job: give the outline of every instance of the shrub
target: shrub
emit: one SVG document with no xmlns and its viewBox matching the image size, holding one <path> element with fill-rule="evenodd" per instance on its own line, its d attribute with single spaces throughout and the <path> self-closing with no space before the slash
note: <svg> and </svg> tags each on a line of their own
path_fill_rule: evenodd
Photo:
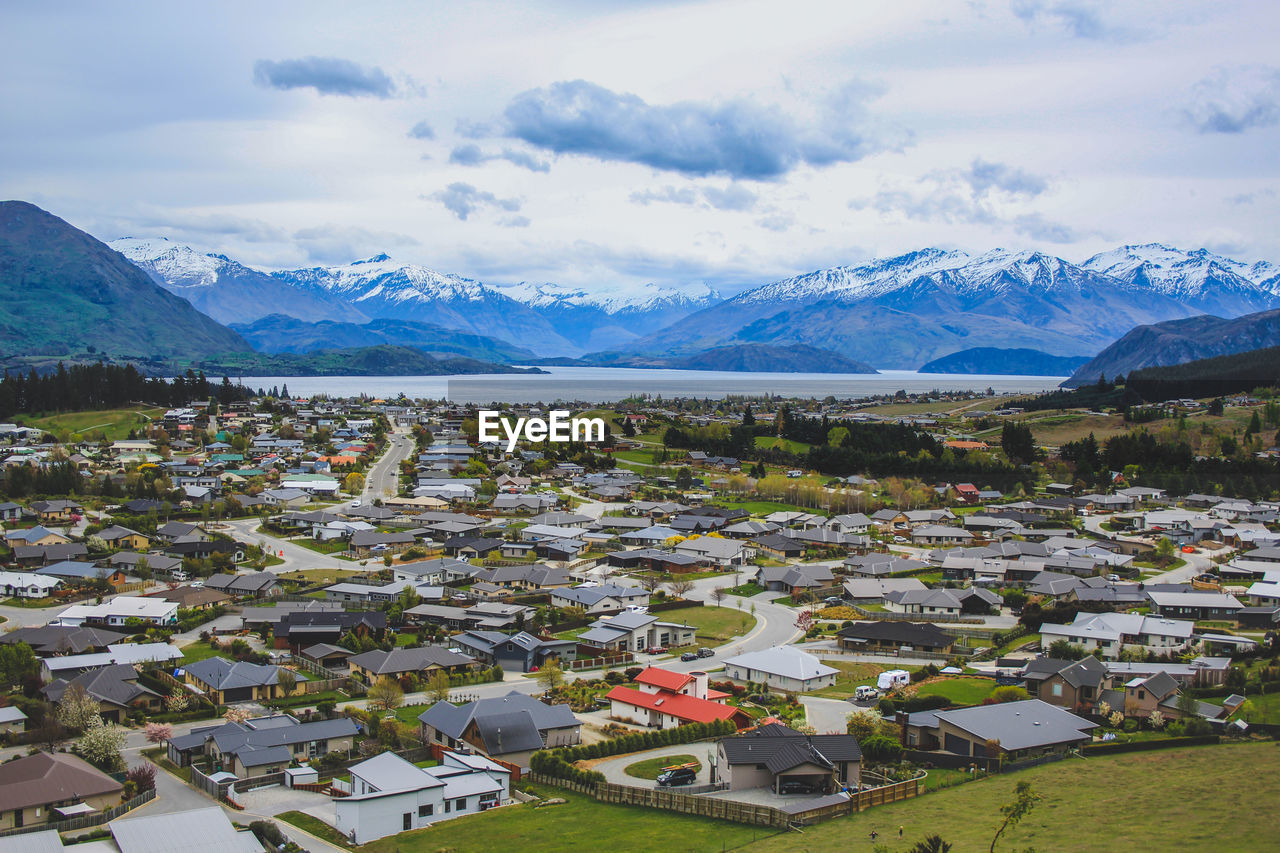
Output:
<svg viewBox="0 0 1280 853">
<path fill-rule="evenodd" d="M 283 833 L 274 822 L 265 820 L 258 820 L 250 823 L 249 828 L 259 842 L 265 845 L 270 849 L 277 849 L 286 842 Z"/>
<path fill-rule="evenodd" d="M 1122 728 L 1125 733 L 1132 733 L 1137 731 L 1139 727 L 1138 719 L 1131 718 L 1124 720 Z"/>
<path fill-rule="evenodd" d="M 144 793 L 155 788 L 156 766 L 147 761 L 128 770 L 126 774 L 126 781 L 132 783 L 137 793 Z"/>
</svg>

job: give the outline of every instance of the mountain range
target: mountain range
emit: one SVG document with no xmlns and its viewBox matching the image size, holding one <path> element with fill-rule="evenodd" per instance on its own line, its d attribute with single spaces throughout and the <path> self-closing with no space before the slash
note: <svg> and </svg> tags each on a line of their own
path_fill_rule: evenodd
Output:
<svg viewBox="0 0 1280 853">
<path fill-rule="evenodd" d="M 435 358 L 510 364 L 551 363 L 742 370 L 843 371 L 1012 363 L 1007 351 L 1024 351 L 1014 361 L 1093 357 L 1134 330 L 1125 359 L 1096 365 L 1109 375 L 1168 360 L 1231 351 L 1204 343 L 1219 334 L 1266 343 L 1265 321 L 1251 334 L 1220 326 L 1232 318 L 1280 308 L 1280 268 L 1267 262 L 1248 264 L 1202 250 L 1186 251 L 1155 243 L 1120 247 L 1076 264 L 1041 252 L 994 250 L 977 255 L 937 248 L 825 269 L 759 285 L 726 299 L 706 286 L 684 289 L 650 285 L 624 290 L 567 287 L 553 283 L 494 285 L 377 255 L 345 265 L 266 272 L 162 238 L 125 238 L 107 246 L 29 203 L 0 202 L 0 339 L 7 353 L 55 356 L 100 352 L 157 359 L 202 357 L 230 353 L 301 354 L 352 349 L 405 346 Z M 1176 337 L 1200 342 L 1168 347 L 1167 360 L 1144 360 L 1133 353 L 1154 348 L 1153 333 L 1166 345 Z M 1187 321 L 1186 327 L 1163 328 L 1168 321 Z"/>
<path fill-rule="evenodd" d="M 1207 315 L 1136 327 L 1079 368 L 1063 385 L 1067 387 L 1078 387 L 1096 382 L 1100 377 L 1115 378 L 1145 368 L 1171 366 L 1204 359 L 1237 354 L 1280 345 L 1280 310 L 1271 310 L 1229 319 Z"/>
</svg>

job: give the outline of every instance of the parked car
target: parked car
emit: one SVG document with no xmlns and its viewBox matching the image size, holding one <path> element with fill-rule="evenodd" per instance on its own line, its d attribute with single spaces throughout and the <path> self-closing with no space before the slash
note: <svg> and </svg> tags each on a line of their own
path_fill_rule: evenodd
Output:
<svg viewBox="0 0 1280 853">
<path fill-rule="evenodd" d="M 1109 574 L 1106 579 L 1110 582 L 1116 582 L 1120 580 L 1119 575 L 1115 574 Z"/>
<path fill-rule="evenodd" d="M 690 651 L 691 652 L 685 652 L 681 654 L 680 659 L 683 662 L 695 661 L 699 659 L 698 653 Z"/>
<path fill-rule="evenodd" d="M 779 786 L 779 794 L 803 794 L 814 793 L 813 787 L 808 783 L 798 780 L 785 780 Z"/>
<path fill-rule="evenodd" d="M 868 685 L 863 685 L 856 688 L 855 695 L 851 697 L 851 701 L 860 702 L 871 701 L 879 698 L 880 692 L 876 687 Z"/>
<path fill-rule="evenodd" d="M 696 780 L 696 773 L 692 768 L 681 767 L 664 771 L 656 777 L 657 785 L 665 787 L 693 784 Z"/>
<path fill-rule="evenodd" d="M 829 596 L 824 599 L 825 604 L 834 606 L 838 606 L 844 603 L 844 600 L 839 596 Z"/>
<path fill-rule="evenodd" d="M 696 654 L 698 658 L 706 658 L 713 657 L 715 653 L 713 649 L 704 647 L 698 649 Z"/>
<path fill-rule="evenodd" d="M 664 653 L 668 650 L 664 647 L 660 646 L 653 646 L 646 649 L 647 654 L 655 655 Z"/>
</svg>

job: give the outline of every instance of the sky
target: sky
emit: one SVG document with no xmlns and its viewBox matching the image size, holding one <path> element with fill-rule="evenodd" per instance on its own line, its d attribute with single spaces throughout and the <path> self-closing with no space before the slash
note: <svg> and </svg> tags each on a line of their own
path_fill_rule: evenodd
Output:
<svg viewBox="0 0 1280 853">
<path fill-rule="evenodd" d="M 1009 2 L 583 2 L 552 3 L 99 3 L 7 4 L 0 27 L 0 197 L 30 200 L 101 239 L 163 236 L 265 269 L 344 264 L 376 253 L 493 283 L 552 282 L 606 292 L 653 282 L 695 291 L 707 285 L 727 294 L 786 276 L 927 247 L 1037 249 L 1077 262 L 1117 245 L 1151 242 L 1212 250 L 1248 261 L 1279 260 L 1280 64 L 1274 51 L 1280 8 L 1276 2 L 1089 2 L 1085 0 L 1013 0 Z"/>
</svg>

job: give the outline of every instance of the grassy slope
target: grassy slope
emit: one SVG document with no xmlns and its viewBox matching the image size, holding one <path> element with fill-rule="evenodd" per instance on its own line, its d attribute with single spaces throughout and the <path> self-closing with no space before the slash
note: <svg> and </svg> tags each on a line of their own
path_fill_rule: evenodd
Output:
<svg viewBox="0 0 1280 853">
<path fill-rule="evenodd" d="M 692 625 L 697 628 L 697 637 L 701 645 L 716 645 L 747 633 L 754 627 L 755 619 L 749 612 L 727 607 L 706 606 L 702 607 L 681 608 L 654 613 L 661 621 Z"/>
<path fill-rule="evenodd" d="M 162 414 L 165 409 L 143 406 L 91 411 L 74 412 L 45 416 L 18 416 L 17 420 L 27 426 L 39 428 L 57 434 L 62 432 L 75 433 L 102 433 L 108 440 L 118 440 L 126 438 L 131 429 L 143 427 L 150 419 Z"/>
<path fill-rule="evenodd" d="M 1252 804 L 1276 802 L 1280 795 L 1280 752 L 1273 742 L 1201 747 L 1071 760 L 974 782 L 806 829 L 805 835 L 771 838 L 744 848 L 751 853 L 844 851 L 860 844 L 869 848 L 868 834 L 874 827 L 888 852 L 905 851 L 926 834 L 939 833 L 958 852 L 986 850 L 999 819 L 998 808 L 1007 801 L 1016 782 L 1027 780 L 1044 799 L 1020 825 L 1006 834 L 998 848 L 1004 852 L 1032 847 L 1039 851 L 1249 851 L 1274 849 L 1274 830 L 1269 809 L 1225 806 L 1218 791 L 1237 792 Z M 903 841 L 897 840 L 897 826 L 907 827 Z"/>
</svg>

